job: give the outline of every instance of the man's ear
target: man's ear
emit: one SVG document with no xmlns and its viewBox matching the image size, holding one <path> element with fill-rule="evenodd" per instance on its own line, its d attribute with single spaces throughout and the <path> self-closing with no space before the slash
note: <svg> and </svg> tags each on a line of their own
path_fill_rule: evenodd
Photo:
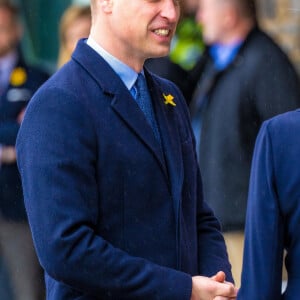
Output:
<svg viewBox="0 0 300 300">
<path fill-rule="evenodd" d="M 100 1 L 100 5 L 102 9 L 105 13 L 110 13 L 112 9 L 113 1 L 114 0 L 98 0 Z"/>
</svg>

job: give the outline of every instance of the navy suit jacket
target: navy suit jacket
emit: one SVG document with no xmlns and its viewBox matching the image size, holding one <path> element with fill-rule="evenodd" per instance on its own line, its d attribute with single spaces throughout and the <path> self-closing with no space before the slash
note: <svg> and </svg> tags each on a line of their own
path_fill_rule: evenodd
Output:
<svg viewBox="0 0 300 300">
<path fill-rule="evenodd" d="M 237 298 L 243 300 L 249 299 L 268 300 L 284 299 L 289 300 L 299 299 L 300 287 L 299 281 L 300 275 L 299 263 L 300 259 L 300 167 L 300 109 L 280 115 L 264 123 L 257 138 L 252 166 L 247 212 L 245 245 L 241 287 Z M 281 297 L 282 269 L 283 255 L 284 249 L 288 250 L 285 262 L 288 275 L 288 283 L 285 293 Z"/>
<path fill-rule="evenodd" d="M 24 110 L 33 94 L 48 78 L 48 74 L 36 68 L 27 65 L 22 58 L 20 53 L 18 61 L 12 72 L 11 79 L 9 84 L 0 96 L 0 144 L 4 146 L 14 146 L 19 128 L 19 124 L 17 120 L 19 114 Z M 3 164 L 0 168 L 0 213 L 7 219 L 11 219 L 16 221 L 25 220 L 26 216 L 23 199 L 20 177 L 16 163 L 12 163 L 8 164 Z"/>
<path fill-rule="evenodd" d="M 191 287 L 191 275 L 201 274 L 210 276 L 223 269 L 231 281 L 232 279 L 223 238 L 219 231 L 219 224 L 211 211 L 203 201 L 200 180 L 187 108 L 180 92 L 172 83 L 145 72 L 151 94 L 164 149 L 164 155 L 142 112 L 121 80 L 105 61 L 91 48 L 84 41 L 80 41 L 70 62 L 60 70 L 39 90 L 30 103 L 19 133 L 17 143 L 18 163 L 22 178 L 25 202 L 38 256 L 46 275 L 47 299 L 173 299 L 190 299 Z M 164 95 L 173 95 L 176 107 L 165 103 Z"/>
</svg>

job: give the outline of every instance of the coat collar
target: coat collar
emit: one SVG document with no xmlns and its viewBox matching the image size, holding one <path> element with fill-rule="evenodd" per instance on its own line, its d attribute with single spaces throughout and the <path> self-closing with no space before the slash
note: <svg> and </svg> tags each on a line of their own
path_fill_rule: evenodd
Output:
<svg viewBox="0 0 300 300">
<path fill-rule="evenodd" d="M 144 70 L 153 102 L 154 109 L 162 140 L 163 152 L 158 142 L 155 138 L 152 130 L 145 117 L 138 107 L 138 105 L 134 102 L 130 93 L 121 80 L 107 63 L 91 48 L 82 40 L 80 40 L 72 56 L 90 75 L 98 84 L 102 88 L 103 92 L 111 97 L 111 105 L 113 109 L 125 123 L 129 127 L 154 155 L 166 177 L 170 181 L 172 186 L 181 186 L 183 174 L 181 152 L 181 143 L 177 125 L 176 108 L 165 104 L 163 94 L 168 94 L 168 91 L 164 91 L 158 83 L 154 80 L 153 76 L 145 68 Z"/>
</svg>

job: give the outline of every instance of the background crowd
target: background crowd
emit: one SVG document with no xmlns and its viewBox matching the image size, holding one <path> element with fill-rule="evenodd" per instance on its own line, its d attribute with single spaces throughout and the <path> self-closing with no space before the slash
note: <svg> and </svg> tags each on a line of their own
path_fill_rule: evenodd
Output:
<svg viewBox="0 0 300 300">
<path fill-rule="evenodd" d="M 204 198 L 211 207 L 221 224 L 236 286 L 240 288 L 242 270 L 248 196 L 250 190 L 249 200 L 258 199 L 253 194 L 256 190 L 254 174 L 262 166 L 253 166 L 250 189 L 249 187 L 251 168 L 256 139 L 263 123 L 274 116 L 300 108 L 300 82 L 297 70 L 285 51 L 260 26 L 254 0 L 183 0 L 181 17 L 171 47 L 171 53 L 166 57 L 147 60 L 145 65 L 151 71 L 176 83 L 185 97 L 190 110 L 191 122 L 195 136 L 196 149 L 202 177 Z M 49 64 L 29 64 L 24 57 L 24 28 L 22 21 L 22 13 L 13 5 L 1 0 L 0 5 L 0 299 L 29 300 L 39 300 L 44 298 L 44 285 L 42 272 L 36 258 L 24 208 L 21 185 L 16 163 L 15 142 L 19 127 L 29 100 L 36 90 L 54 73 L 70 60 L 78 40 L 89 36 L 91 23 L 90 8 L 85 1 L 76 1 L 62 11 L 59 25 L 57 29 L 59 49 L 56 61 Z M 247 221 L 249 239 L 255 239 L 250 219 L 256 214 L 252 205 Z M 267 133 L 263 132 L 255 153 L 263 152 L 266 146 L 262 140 Z M 288 247 L 283 242 L 276 258 L 281 263 L 284 259 L 283 250 Z M 280 266 L 277 271 L 280 281 L 287 280 L 285 272 Z M 256 276 L 243 271 L 243 280 L 248 281 Z M 243 299 L 251 299 L 249 291 L 241 288 Z M 247 254 L 252 253 L 252 245 L 246 236 Z M 245 265 L 248 270 L 250 262 L 245 260 Z"/>
</svg>

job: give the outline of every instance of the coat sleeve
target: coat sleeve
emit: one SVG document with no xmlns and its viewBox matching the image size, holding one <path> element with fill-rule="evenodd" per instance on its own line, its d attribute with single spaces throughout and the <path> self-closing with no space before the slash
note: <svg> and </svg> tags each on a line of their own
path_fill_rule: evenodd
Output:
<svg viewBox="0 0 300 300">
<path fill-rule="evenodd" d="M 267 122 L 263 124 L 257 139 L 253 158 L 250 182 L 246 221 L 245 240 L 243 266 L 241 287 L 238 295 L 238 299 L 255 299 L 258 297 L 261 299 L 280 299 L 281 291 L 281 281 L 283 254 L 283 238 L 284 224 L 275 183 L 276 181 L 274 170 L 274 150 L 272 146 L 272 140 L 268 130 Z"/>
<path fill-rule="evenodd" d="M 29 104 L 17 138 L 17 154 L 18 164 L 22 179 L 25 203 L 36 249 L 40 262 L 47 274 L 54 279 L 86 294 L 96 297 L 101 295 L 101 299 L 190 299 L 192 279 L 188 274 L 154 264 L 142 258 L 134 257 L 113 246 L 96 233 L 94 229 L 97 225 L 99 198 L 96 176 L 97 137 L 93 122 L 87 107 L 83 104 L 76 101 L 77 95 L 71 95 L 63 91 L 55 89 L 41 89 Z"/>
</svg>

